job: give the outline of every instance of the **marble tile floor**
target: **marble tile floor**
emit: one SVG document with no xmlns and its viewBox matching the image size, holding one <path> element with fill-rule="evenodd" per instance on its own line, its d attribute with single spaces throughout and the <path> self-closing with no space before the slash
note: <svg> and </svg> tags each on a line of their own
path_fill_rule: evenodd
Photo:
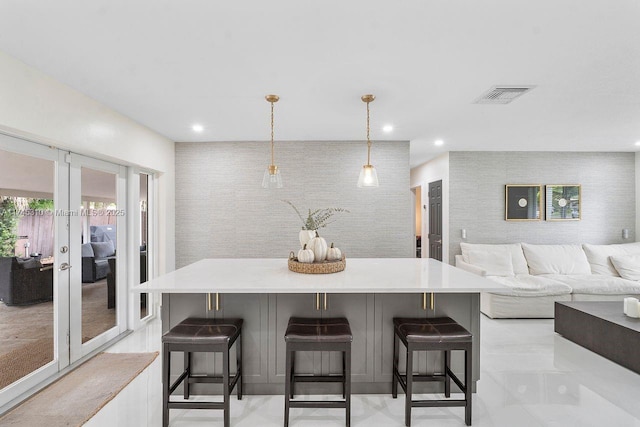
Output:
<svg viewBox="0 0 640 427">
<path fill-rule="evenodd" d="M 640 427 L 640 375 L 607 360 L 555 334 L 552 319 L 494 320 L 481 316 L 481 375 L 477 392 L 473 397 L 473 427 L 595 426 Z M 160 357 L 85 425 L 89 427 L 117 426 L 154 427 L 161 426 L 161 393 L 160 374 L 161 362 Z M 403 426 L 404 394 L 393 400 L 390 395 L 354 395 L 352 399 L 352 427 Z M 231 407 L 231 425 L 239 427 L 256 427 L 279 426 L 283 425 L 283 396 L 250 396 L 238 401 L 232 396 Z M 337 409 L 293 409 L 291 413 L 291 427 L 344 426 L 344 411 Z M 415 408 L 413 412 L 412 426 L 464 426 L 463 408 Z M 160 349 L 160 324 L 155 319 L 149 326 L 130 335 L 109 350 L 116 352 L 151 351 Z M 222 426 L 222 412 L 202 410 L 171 410 L 171 427 Z"/>
</svg>

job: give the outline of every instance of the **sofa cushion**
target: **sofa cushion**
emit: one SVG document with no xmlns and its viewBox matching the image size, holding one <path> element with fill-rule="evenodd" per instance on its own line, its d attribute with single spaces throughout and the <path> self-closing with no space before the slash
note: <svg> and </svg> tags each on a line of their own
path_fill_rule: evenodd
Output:
<svg viewBox="0 0 640 427">
<path fill-rule="evenodd" d="M 462 242 L 460 244 L 463 260 L 469 264 L 473 264 L 469 259 L 469 251 L 474 250 L 481 250 L 497 256 L 501 256 L 503 250 L 507 249 L 511 255 L 512 268 L 514 274 L 528 274 L 529 272 L 526 259 L 524 257 L 520 243 L 510 244 L 474 244 Z"/>
<path fill-rule="evenodd" d="M 551 274 L 572 275 L 591 274 L 591 269 L 585 253 L 580 245 L 534 245 L 522 243 L 522 248 L 529 267 L 529 271 L 531 275 Z"/>
<path fill-rule="evenodd" d="M 593 274 L 606 275 L 616 277 L 620 276 L 620 274 L 611 262 L 610 257 L 614 256 L 635 255 L 640 254 L 640 242 L 635 243 L 619 244 L 602 245 L 582 244 L 583 248 L 588 260 Z"/>
<path fill-rule="evenodd" d="M 640 295 L 640 283 L 618 277 L 588 274 L 586 275 L 544 275 L 543 277 L 561 282 L 571 287 L 573 294 L 610 295 Z"/>
<path fill-rule="evenodd" d="M 610 260 L 616 269 L 620 276 L 624 279 L 635 281 L 640 281 L 640 253 L 635 255 L 617 256 L 611 256 Z"/>
<path fill-rule="evenodd" d="M 81 245 L 82 257 L 94 257 L 94 254 L 93 249 L 91 243 L 85 243 Z"/>
<path fill-rule="evenodd" d="M 113 243 L 114 242 L 108 241 L 104 242 L 91 242 L 91 246 L 93 250 L 95 257 L 100 259 L 109 257 L 115 255 L 115 251 Z"/>
<path fill-rule="evenodd" d="M 468 258 L 471 265 L 479 267 L 485 270 L 487 276 L 514 276 L 514 272 L 512 264 L 511 255 L 508 249 L 501 247 L 491 251 L 475 249 L 468 251 Z"/>
<path fill-rule="evenodd" d="M 571 293 L 571 287 L 561 282 L 548 278 L 526 274 L 509 277 L 494 277 L 487 276 L 487 278 L 495 281 L 508 287 L 508 291 L 489 292 L 493 294 L 534 297 L 545 296 L 567 295 Z"/>
<path fill-rule="evenodd" d="M 38 259 L 34 258 L 30 258 L 24 259 L 15 257 L 15 261 L 16 261 L 12 268 L 15 269 L 25 269 L 42 268 L 42 265 Z"/>
</svg>

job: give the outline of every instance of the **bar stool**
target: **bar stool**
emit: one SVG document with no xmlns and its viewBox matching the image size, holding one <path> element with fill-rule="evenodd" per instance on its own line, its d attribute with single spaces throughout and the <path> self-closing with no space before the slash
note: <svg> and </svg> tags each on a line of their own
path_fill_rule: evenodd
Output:
<svg viewBox="0 0 640 427">
<path fill-rule="evenodd" d="M 289 427 L 289 408 L 346 408 L 346 426 L 350 427 L 351 389 L 351 343 L 353 339 L 349 323 L 346 318 L 309 318 L 291 317 L 285 333 L 286 350 L 285 409 L 285 419 L 284 426 Z M 296 351 L 342 351 L 342 375 L 295 375 L 294 368 Z M 295 382 L 342 382 L 343 400 L 333 401 L 293 401 Z"/>
<path fill-rule="evenodd" d="M 242 361 L 241 338 L 242 319 L 225 319 L 187 318 L 162 336 L 163 348 L 163 426 L 167 427 L 169 423 L 169 409 L 224 409 L 224 426 L 229 427 L 230 411 L 230 393 L 237 384 L 237 397 L 240 401 L 242 397 Z M 184 399 L 190 399 L 190 383 L 223 383 L 223 402 L 170 402 L 170 394 L 182 383 L 184 383 Z M 220 352 L 223 356 L 223 375 L 194 375 L 191 371 L 191 352 Z M 170 359 L 172 351 L 179 351 L 184 353 L 184 370 L 177 380 L 171 385 L 170 372 Z M 230 380 L 229 367 L 229 350 L 236 342 L 236 358 L 237 367 L 236 374 Z"/>
<path fill-rule="evenodd" d="M 437 318 L 394 318 L 394 352 L 392 394 L 393 398 L 397 398 L 398 381 L 406 393 L 405 412 L 405 426 L 411 426 L 411 407 L 432 407 L 465 406 L 465 424 L 471 426 L 472 396 L 471 392 L 472 356 L 472 334 L 449 317 L 439 317 Z M 437 381 L 444 382 L 444 390 L 446 399 L 450 397 L 450 382 L 451 378 L 464 393 L 465 398 L 457 400 L 450 399 L 436 400 L 412 400 L 413 381 Z M 442 374 L 424 375 L 413 375 L 413 351 L 444 351 L 444 367 Z M 463 350 L 465 355 L 465 380 L 464 385 L 450 369 L 450 360 L 452 350 Z M 406 359 L 406 375 L 401 375 L 398 369 L 399 353 L 399 346 L 398 338 L 402 341 L 407 350 Z"/>
</svg>

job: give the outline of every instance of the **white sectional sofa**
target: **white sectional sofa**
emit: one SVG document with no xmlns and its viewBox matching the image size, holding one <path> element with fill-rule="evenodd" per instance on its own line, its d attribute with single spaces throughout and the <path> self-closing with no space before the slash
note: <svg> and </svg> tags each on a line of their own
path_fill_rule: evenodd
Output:
<svg viewBox="0 0 640 427">
<path fill-rule="evenodd" d="M 640 242 L 625 244 L 597 245 L 534 245 L 525 243 L 505 244 L 479 244 L 461 243 L 461 255 L 456 255 L 456 266 L 500 283 L 508 287 L 505 291 L 481 294 L 481 312 L 492 318 L 554 318 L 554 301 L 590 300 L 621 301 L 628 296 L 640 296 Z"/>
</svg>

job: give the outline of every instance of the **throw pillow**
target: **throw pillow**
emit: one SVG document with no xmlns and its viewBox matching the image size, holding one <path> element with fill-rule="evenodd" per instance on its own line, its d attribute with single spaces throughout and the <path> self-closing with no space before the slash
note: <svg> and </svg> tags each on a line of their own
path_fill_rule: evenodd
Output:
<svg viewBox="0 0 640 427">
<path fill-rule="evenodd" d="M 115 255 L 115 251 L 113 243 L 114 242 L 109 241 L 105 242 L 90 242 L 95 256 L 95 258 L 106 258 Z"/>
<path fill-rule="evenodd" d="M 549 274 L 572 275 L 591 275 L 591 269 L 585 253 L 580 245 L 535 245 L 522 243 L 522 247 L 529 267 L 530 274 L 534 275 Z"/>
<path fill-rule="evenodd" d="M 94 257 L 94 253 L 92 247 L 90 243 L 85 243 L 81 245 L 82 257 Z"/>
<path fill-rule="evenodd" d="M 617 270 L 612 264 L 609 257 L 618 256 L 623 256 L 640 254 L 640 242 L 633 242 L 635 243 L 601 245 L 583 244 L 583 248 L 591 267 L 592 274 L 605 275 L 615 277 L 620 276 Z"/>
<path fill-rule="evenodd" d="M 491 251 L 477 250 L 472 250 L 468 252 L 469 263 L 473 265 L 481 268 L 486 271 L 486 276 L 514 276 L 514 271 L 509 250 L 505 248 L 495 248 Z"/>
<path fill-rule="evenodd" d="M 622 278 L 629 280 L 636 281 L 640 281 L 640 254 L 635 255 L 617 256 L 611 256 L 610 259 L 612 263 Z"/>
<path fill-rule="evenodd" d="M 524 256 L 520 243 L 510 244 L 477 244 L 462 242 L 460 244 L 463 259 L 465 262 L 470 263 L 468 253 L 473 250 L 484 251 L 491 253 L 495 253 L 498 257 L 505 248 L 511 255 L 512 266 L 514 274 L 528 274 L 529 272 L 527 262 Z"/>
</svg>

